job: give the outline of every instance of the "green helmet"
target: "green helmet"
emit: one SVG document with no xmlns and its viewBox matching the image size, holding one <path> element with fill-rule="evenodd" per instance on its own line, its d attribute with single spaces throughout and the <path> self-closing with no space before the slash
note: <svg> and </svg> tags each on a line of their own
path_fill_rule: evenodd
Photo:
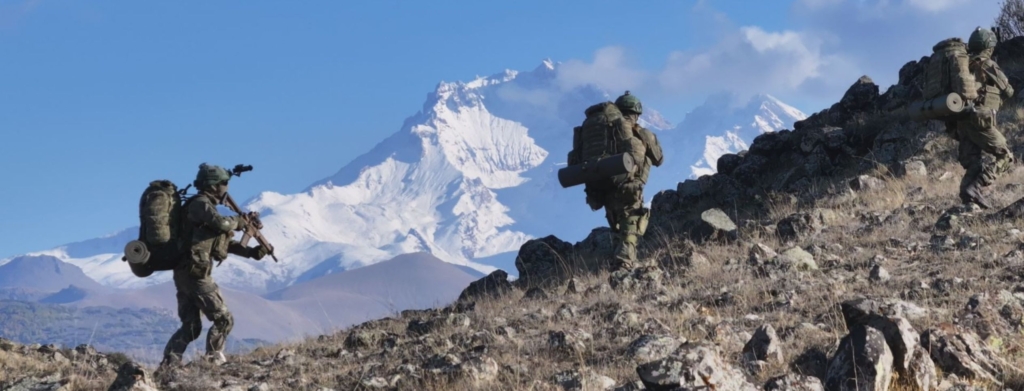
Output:
<svg viewBox="0 0 1024 391">
<path fill-rule="evenodd" d="M 199 188 L 210 188 L 222 182 L 226 182 L 230 179 L 230 175 L 228 171 L 216 165 L 210 165 L 204 163 L 199 166 L 199 170 L 193 185 Z"/>
<path fill-rule="evenodd" d="M 626 112 L 630 112 L 638 114 L 642 114 L 642 104 L 638 98 L 630 94 L 630 91 L 627 90 L 624 94 L 616 99 L 615 104 L 620 110 Z"/>
<path fill-rule="evenodd" d="M 994 32 L 985 28 L 978 27 L 971 35 L 968 42 L 968 48 L 970 51 L 975 53 L 980 52 L 986 49 L 990 49 L 995 47 L 997 43 L 997 38 Z"/>
</svg>

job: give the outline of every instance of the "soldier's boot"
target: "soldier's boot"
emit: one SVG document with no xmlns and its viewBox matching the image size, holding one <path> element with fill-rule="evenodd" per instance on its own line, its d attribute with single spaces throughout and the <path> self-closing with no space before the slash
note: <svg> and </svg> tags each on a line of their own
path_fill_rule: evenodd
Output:
<svg viewBox="0 0 1024 391">
<path fill-rule="evenodd" d="M 612 271 L 625 270 L 631 269 L 635 267 L 636 255 L 636 241 L 635 236 L 630 235 L 623 239 L 617 247 L 615 256 L 612 267 Z M 631 240 L 628 238 L 634 238 Z"/>
<path fill-rule="evenodd" d="M 982 193 L 980 181 L 973 181 L 965 187 L 961 192 L 960 197 L 964 204 L 974 203 L 984 209 L 991 209 L 992 207 L 986 198 Z"/>
<path fill-rule="evenodd" d="M 227 361 L 226 356 L 220 351 L 215 351 L 213 352 L 208 352 L 206 355 L 206 360 L 216 365 L 224 365 Z"/>
<path fill-rule="evenodd" d="M 622 231 L 619 235 L 621 239 L 616 249 L 615 262 L 613 266 L 613 270 L 631 269 L 635 267 L 636 259 L 636 247 L 638 240 L 637 230 L 639 221 L 639 216 L 631 216 L 626 219 L 625 223 L 619 226 Z"/>
</svg>

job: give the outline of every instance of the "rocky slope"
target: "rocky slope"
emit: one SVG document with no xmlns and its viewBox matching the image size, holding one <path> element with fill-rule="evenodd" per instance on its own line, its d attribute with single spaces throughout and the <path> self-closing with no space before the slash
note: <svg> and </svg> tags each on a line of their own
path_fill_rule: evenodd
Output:
<svg viewBox="0 0 1024 391">
<path fill-rule="evenodd" d="M 672 390 L 1024 390 L 1024 238 L 1024 201 L 1019 201 L 1024 170 L 1017 169 L 993 185 L 991 199 L 1006 209 L 984 210 L 957 205 L 957 183 L 963 171 L 953 160 L 956 144 L 943 135 L 941 124 L 909 122 L 900 110 L 918 91 L 922 60 L 902 67 L 899 82 L 883 93 L 866 77 L 857 81 L 839 103 L 796 124 L 793 130 L 760 135 L 745 152 L 719 157 L 716 174 L 690 180 L 654 196 L 655 217 L 644 239 L 641 267 L 609 274 L 601 271 L 610 250 L 607 229 L 595 229 L 587 239 L 574 244 L 550 236 L 525 242 L 515 262 L 521 278 L 512 285 L 500 271 L 471 284 L 455 305 L 428 311 L 411 311 L 298 343 L 262 348 L 217 367 L 198 361 L 155 376 L 128 364 L 120 381 L 135 380 L 163 390 L 205 389 Z M 0 344 L 1 352 L 21 363 L 16 371 L 0 371 L 0 388 L 46 378 L 75 382 L 75 363 L 49 359 L 37 350 Z M 1012 145 L 1023 145 L 1018 132 L 1024 125 L 1024 109 L 1012 100 L 999 115 Z M 1001 44 L 999 61 L 1018 84 L 1024 40 Z M 112 382 L 113 369 L 91 375 Z"/>
</svg>

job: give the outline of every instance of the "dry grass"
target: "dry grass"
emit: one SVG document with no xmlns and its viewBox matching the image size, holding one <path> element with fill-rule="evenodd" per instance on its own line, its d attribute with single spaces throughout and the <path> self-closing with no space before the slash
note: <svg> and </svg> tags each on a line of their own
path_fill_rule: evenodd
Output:
<svg viewBox="0 0 1024 391">
<path fill-rule="evenodd" d="M 631 341 L 645 334 L 664 334 L 691 341 L 709 341 L 719 346 L 726 359 L 739 367 L 741 348 L 756 327 L 770 323 L 780 334 L 785 362 L 772 364 L 761 372 L 747 376 L 758 385 L 773 377 L 793 372 L 824 376 L 820 360 L 830 357 L 847 331 L 837 303 L 857 297 L 902 298 L 929 309 L 929 316 L 911 321 L 919 331 L 956 318 L 972 295 L 1024 288 L 1018 281 L 1007 281 L 1004 255 L 1017 248 L 1022 240 L 1007 233 L 1021 222 L 992 224 L 978 218 L 965 224 L 966 232 L 952 236 L 978 235 L 986 239 L 977 249 L 935 251 L 930 244 L 936 222 L 945 209 L 956 206 L 959 177 L 964 171 L 953 160 L 955 143 L 937 137 L 919 157 L 930 165 L 927 178 L 896 178 L 881 168 L 869 173 L 884 179 L 885 188 L 849 194 L 840 190 L 844 182 L 814 181 L 812 192 L 831 193 L 808 203 L 783 194 L 769 194 L 764 218 L 773 222 L 811 207 L 833 210 L 839 218 L 817 234 L 785 245 L 768 226 L 746 229 L 741 240 L 733 243 L 709 243 L 695 248 L 708 262 L 670 271 L 664 276 L 662 291 L 626 293 L 612 290 L 579 295 L 565 293 L 565 285 L 547 290 L 551 300 L 525 301 L 520 291 L 502 298 L 478 301 L 474 310 L 465 314 L 472 320 L 469 328 L 445 326 L 421 338 L 406 333 L 409 320 L 443 316 L 419 314 L 378 321 L 371 328 L 391 334 L 395 347 L 345 350 L 343 342 L 351 330 L 292 344 L 260 349 L 219 368 L 197 364 L 166 389 L 206 389 L 230 380 L 245 387 L 265 382 L 274 387 L 298 389 L 368 389 L 360 382 L 375 377 L 387 379 L 402 373 L 401 366 L 415 367 L 416 376 L 405 376 L 398 389 L 465 390 L 554 390 L 552 378 L 562 371 L 575 370 L 609 376 L 620 385 L 637 380 L 636 364 L 624 354 Z M 762 243 L 780 251 L 794 244 L 814 252 L 819 271 L 787 272 L 774 279 L 757 277 L 746 262 L 751 244 Z M 465 360 L 479 345 L 502 367 L 495 381 L 477 383 L 467 376 L 428 375 L 421 367 L 436 354 L 453 354 Z M 687 260 L 692 244 L 670 233 L 648 242 L 647 260 L 672 259 L 676 262 Z M 592 289 L 608 282 L 608 272 L 580 273 L 579 265 L 605 264 L 577 257 L 563 260 L 561 271 Z M 565 352 L 548 347 L 549 332 L 585 332 L 593 336 L 581 351 Z M 1015 329 L 1002 336 L 1001 355 L 1013 365 L 1024 368 L 1024 335 Z M 1024 181 L 1024 170 L 1017 169 L 993 185 L 992 202 L 1003 206 L 1021 197 L 1006 186 Z M 869 281 L 869 270 L 876 263 L 887 269 L 893 277 L 885 282 Z M 284 349 L 294 352 L 293 361 L 261 366 L 253 363 L 270 362 Z M 934 289 L 937 280 L 960 278 L 962 283 L 945 289 Z M 1024 119 L 1024 108 L 1002 112 L 1018 123 Z M 1018 125 L 1005 126 L 1012 143 L 1018 141 Z M 576 315 L 568 319 L 556 316 L 563 307 L 572 307 Z M 1010 387 L 1024 384 L 1019 377 L 1004 379 Z M 516 331 L 512 338 L 499 335 L 504 326 Z M 620 323 L 634 314 L 635 323 Z M 948 170 L 951 179 L 938 180 Z M 896 383 L 892 390 L 908 389 Z"/>
<path fill-rule="evenodd" d="M 956 144 L 944 137 L 924 136 L 920 150 L 902 151 L 927 162 L 929 173 L 926 178 L 897 178 L 875 162 L 868 171 L 854 167 L 832 179 L 813 180 L 810 192 L 823 196 L 802 200 L 788 194 L 765 194 L 765 207 L 737 242 L 709 243 L 695 247 L 676 233 L 660 234 L 646 243 L 646 260 L 686 266 L 667 270 L 657 291 L 622 292 L 596 289 L 609 281 L 608 272 L 582 273 L 581 265 L 606 267 L 606 261 L 576 256 L 561 260 L 560 273 L 577 278 L 589 293 L 568 294 L 564 285 L 548 289 L 549 300 L 525 300 L 519 291 L 501 298 L 476 301 L 468 328 L 446 325 L 423 337 L 407 333 L 408 322 L 446 316 L 440 313 L 418 313 L 375 321 L 363 328 L 386 333 L 390 341 L 374 348 L 347 349 L 344 342 L 354 329 L 257 350 L 218 368 L 197 361 L 178 373 L 162 389 L 185 390 L 219 389 L 227 385 L 250 386 L 266 382 L 272 389 L 365 389 L 364 379 L 403 377 L 400 389 L 451 390 L 554 390 L 552 378 L 566 370 L 610 376 L 619 385 L 637 380 L 636 363 L 625 356 L 630 343 L 645 333 L 716 344 L 728 361 L 740 367 L 740 353 L 751 332 L 761 324 L 772 324 L 781 338 L 784 360 L 748 377 L 758 385 L 771 378 L 794 372 L 823 377 L 822 359 L 830 357 L 847 331 L 837 304 L 861 296 L 908 300 L 930 310 L 927 316 L 910 321 L 921 332 L 940 323 L 957 321 L 971 296 L 1024 289 L 1024 276 L 1011 274 L 1015 261 L 1004 256 L 1020 247 L 1024 236 L 1009 233 L 1022 222 L 992 223 L 980 218 L 965 221 L 964 232 L 940 233 L 933 226 L 945 210 L 957 204 L 958 181 L 964 170 L 954 161 Z M 758 277 L 746 262 L 753 243 L 761 243 L 779 251 L 795 245 L 814 253 L 819 270 L 782 272 L 774 278 Z M 495 381 L 475 382 L 470 377 L 428 374 L 422 366 L 436 355 L 454 354 L 464 361 L 481 352 L 501 366 Z M 839 217 L 820 232 L 787 244 L 779 240 L 770 224 L 758 225 L 761 218 L 773 222 L 811 208 L 829 209 Z M 53 364 L 0 351 L 0 382 L 54 372 Z M 997 313 L 986 320 L 1001 329 L 1000 355 L 1013 365 L 1024 369 L 1024 336 L 1019 328 L 1006 327 Z M 1019 198 L 1024 171 L 1018 168 L 992 186 L 992 203 L 1005 206 Z M 1012 145 L 1023 145 L 1024 106 L 1017 105 L 1001 111 L 1002 126 Z M 550 332 L 584 332 L 592 336 L 582 350 L 562 351 L 548 346 Z M 956 240 L 974 235 L 985 239 L 975 248 L 936 251 L 930 242 L 935 234 L 947 234 Z M 845 179 L 865 173 L 884 179 L 884 188 L 852 193 L 845 191 Z M 110 378 L 82 372 L 70 376 L 72 389 L 104 389 Z M 870 281 L 869 270 L 877 263 L 893 275 L 888 281 Z M 1010 388 L 1024 389 L 1024 375 L 1016 374 L 1003 379 Z M 887 119 L 865 120 L 863 127 L 884 127 Z M 692 249 L 707 261 L 690 264 Z M 560 317 L 559 312 L 571 308 L 572 316 Z M 413 368 L 414 375 L 405 374 L 402 368 Z M 510 329 L 515 336 L 501 335 Z"/>
</svg>

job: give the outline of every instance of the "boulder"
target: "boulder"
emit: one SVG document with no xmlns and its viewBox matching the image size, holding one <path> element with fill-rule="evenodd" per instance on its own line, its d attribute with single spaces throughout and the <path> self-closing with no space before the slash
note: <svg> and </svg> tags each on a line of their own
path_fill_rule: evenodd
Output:
<svg viewBox="0 0 1024 391">
<path fill-rule="evenodd" d="M 892 374 L 893 357 L 882 333 L 874 328 L 858 325 L 851 329 L 849 334 L 841 340 L 836 352 L 829 363 L 825 379 L 825 386 L 827 390 L 842 391 L 880 391 L 887 390 L 891 382 Z"/>
<path fill-rule="evenodd" d="M 513 291 L 513 287 L 512 283 L 508 281 L 508 276 L 506 272 L 499 269 L 480 279 L 469 284 L 469 286 L 462 291 L 458 299 L 460 301 L 465 301 L 474 300 L 482 298 L 497 298 L 508 294 Z"/>
<path fill-rule="evenodd" d="M 519 275 L 517 282 L 522 287 L 543 285 L 560 282 L 567 272 L 572 269 L 574 263 L 573 254 L 573 245 L 559 239 L 553 235 L 542 238 L 529 240 L 521 246 L 515 262 Z"/>
<path fill-rule="evenodd" d="M 652 391 L 671 390 L 678 388 L 689 389 L 710 389 L 718 391 L 752 391 L 758 389 L 748 382 L 742 373 L 722 359 L 715 345 L 686 343 L 681 346 L 671 357 L 643 364 L 637 367 L 637 373 L 647 389 Z"/>
<path fill-rule="evenodd" d="M 774 378 L 769 380 L 765 385 L 764 390 L 767 391 L 824 391 L 824 387 L 819 379 L 815 377 L 795 374 L 789 374 L 784 376 Z"/>
<path fill-rule="evenodd" d="M 691 230 L 694 240 L 700 242 L 708 240 L 724 240 L 728 241 L 735 240 L 738 236 L 738 228 L 731 218 L 721 210 L 716 208 L 712 208 L 702 212 L 692 231 Z"/>
<path fill-rule="evenodd" d="M 1003 384 L 998 380 L 1008 371 L 1020 372 L 999 357 L 973 333 L 949 324 L 944 324 L 928 330 L 921 335 L 921 344 L 924 349 L 929 351 L 936 366 L 941 369 L 944 373 L 953 374 L 965 379 L 978 380 L 998 384 Z"/>
<path fill-rule="evenodd" d="M 750 362 L 757 361 L 767 361 L 773 363 L 782 363 L 784 358 L 779 338 L 774 328 L 770 324 L 765 324 L 758 328 L 750 339 L 743 348 L 742 352 L 745 360 Z"/>
<path fill-rule="evenodd" d="M 627 349 L 626 356 L 631 359 L 644 362 L 648 362 L 665 358 L 675 351 L 684 342 L 677 338 L 663 335 L 643 335 L 630 343 Z"/>
<path fill-rule="evenodd" d="M 885 182 L 880 179 L 872 177 L 868 175 L 861 175 L 849 181 L 850 188 L 856 191 L 860 191 L 877 190 L 885 188 Z"/>
<path fill-rule="evenodd" d="M 117 376 L 107 391 L 156 391 L 157 389 L 154 384 L 148 373 L 141 365 L 131 362 L 126 362 L 117 370 Z"/>
</svg>

